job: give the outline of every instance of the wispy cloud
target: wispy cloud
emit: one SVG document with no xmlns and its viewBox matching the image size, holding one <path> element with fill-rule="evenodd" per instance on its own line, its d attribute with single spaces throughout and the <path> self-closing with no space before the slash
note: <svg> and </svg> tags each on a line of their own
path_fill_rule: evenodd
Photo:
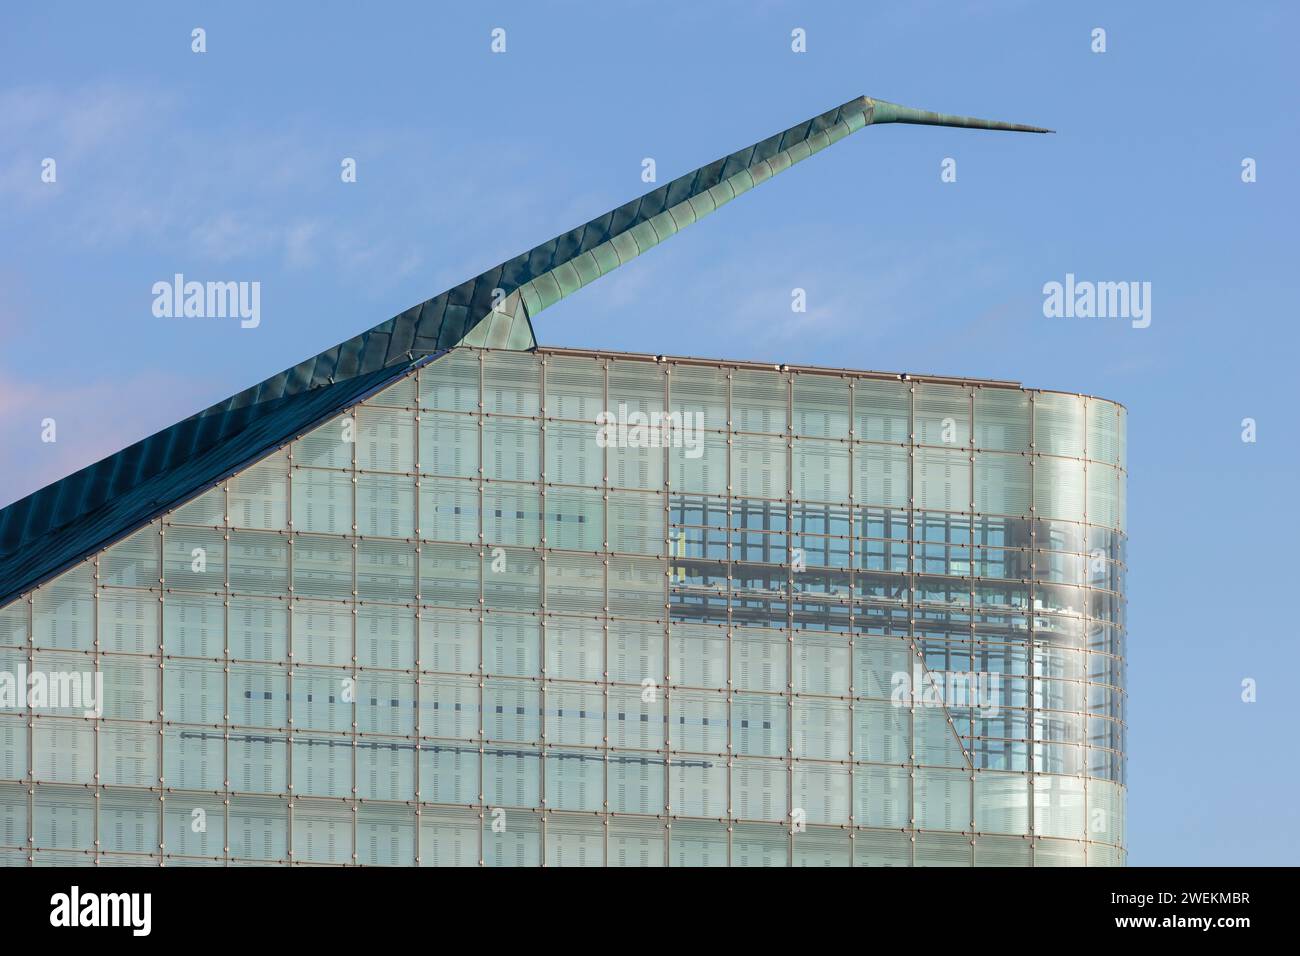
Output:
<svg viewBox="0 0 1300 956">
<path fill-rule="evenodd" d="M 352 127 L 342 134 L 313 120 L 289 118 L 272 128 L 241 120 L 203 125 L 186 120 L 190 106 L 182 97 L 94 84 L 69 90 L 29 86 L 0 91 L 0 201 L 10 201 L 30 227 L 51 232 L 58 241 L 97 251 L 153 250 L 168 255 L 182 272 L 188 260 L 325 271 L 379 297 L 424 269 L 421 293 L 429 296 L 526 248 L 517 237 L 536 232 L 538 242 L 559 231 L 553 216 L 538 213 L 550 203 L 534 179 L 541 175 L 527 157 L 486 135 L 456 139 L 452 150 L 445 130 Z M 430 266 L 431 252 L 451 230 L 463 238 L 464 258 Z M 409 171 L 410 156 L 428 157 L 426 176 L 385 178 L 392 168 Z M 344 155 L 357 159 L 358 183 L 340 183 L 340 163 Z M 58 182 L 41 183 L 41 160 L 48 155 L 58 162 Z M 471 179 L 441 172 L 468 162 L 481 173 Z M 364 203 L 348 205 L 353 195 L 364 196 Z"/>
</svg>

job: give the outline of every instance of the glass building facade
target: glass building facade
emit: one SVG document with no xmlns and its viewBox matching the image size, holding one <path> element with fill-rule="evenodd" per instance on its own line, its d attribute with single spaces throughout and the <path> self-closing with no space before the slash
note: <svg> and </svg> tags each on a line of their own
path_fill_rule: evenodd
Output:
<svg viewBox="0 0 1300 956">
<path fill-rule="evenodd" d="M 0 862 L 129 865 L 1120 865 L 1124 862 L 1125 410 L 1112 401 L 991 382 L 560 350 L 457 347 L 424 364 L 0 608 L 0 674 L 102 675 L 101 710 L 0 698 Z"/>
</svg>

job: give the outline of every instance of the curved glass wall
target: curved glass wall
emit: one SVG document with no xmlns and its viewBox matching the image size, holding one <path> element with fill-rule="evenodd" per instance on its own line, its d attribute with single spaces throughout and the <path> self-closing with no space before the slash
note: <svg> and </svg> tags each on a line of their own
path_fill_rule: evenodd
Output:
<svg viewBox="0 0 1300 956">
<path fill-rule="evenodd" d="M 1124 409 L 1108 401 L 1014 387 L 557 351 L 526 353 L 457 349 L 0 611 L 0 675 L 41 675 L 51 692 L 42 700 L 0 695 L 0 860 L 9 863 L 280 863 L 474 865 L 1116 865 L 1124 863 Z"/>
</svg>

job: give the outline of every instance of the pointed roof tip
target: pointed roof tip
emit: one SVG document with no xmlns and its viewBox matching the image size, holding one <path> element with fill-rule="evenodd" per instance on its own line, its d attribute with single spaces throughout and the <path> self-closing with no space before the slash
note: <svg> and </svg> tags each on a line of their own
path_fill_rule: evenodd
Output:
<svg viewBox="0 0 1300 956">
<path fill-rule="evenodd" d="M 920 125 L 941 126 L 1044 134 L 1057 132 L 1043 127 L 941 113 L 918 109 L 870 97 L 865 97 L 867 124 L 904 123 Z"/>
<path fill-rule="evenodd" d="M 1044 133 L 1050 129 L 934 113 L 862 96 L 687 173 L 448 290 L 136 444 L 49 485 L 0 510 L 0 606 L 155 518 L 168 503 L 179 503 L 372 393 L 376 389 L 461 343 L 522 350 L 537 346 L 533 323 L 539 312 L 775 175 L 865 126 L 891 122 Z M 506 291 L 510 308 L 497 312 L 497 290 Z"/>
</svg>

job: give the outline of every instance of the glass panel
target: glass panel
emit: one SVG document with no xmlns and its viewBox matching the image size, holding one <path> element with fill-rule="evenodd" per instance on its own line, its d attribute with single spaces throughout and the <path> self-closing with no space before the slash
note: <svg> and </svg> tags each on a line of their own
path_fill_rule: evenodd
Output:
<svg viewBox="0 0 1300 956">
<path fill-rule="evenodd" d="M 605 407 L 604 390 L 604 368 L 601 360 L 583 356 L 548 355 L 546 361 L 546 388 L 545 413 L 549 417 L 592 423 Z"/>
<path fill-rule="evenodd" d="M 487 674 L 526 677 L 541 677 L 541 632 L 540 619 L 536 617 L 510 614 L 492 614 L 484 623 L 484 669 Z"/>
<path fill-rule="evenodd" d="M 792 459 L 792 472 L 794 479 L 793 495 L 797 500 L 839 502 L 848 501 L 850 480 L 849 461 L 850 444 L 846 443 L 797 438 L 793 440 Z"/>
<path fill-rule="evenodd" d="M 167 594 L 163 603 L 164 626 L 163 631 L 163 647 L 166 654 L 195 657 L 221 657 L 225 647 L 225 607 L 223 598 L 215 596 Z"/>
<path fill-rule="evenodd" d="M 479 665 L 479 620 L 477 612 L 451 610 L 436 608 L 422 610 L 419 625 L 420 639 L 420 670 L 465 674 L 477 672 Z"/>
<path fill-rule="evenodd" d="M 1083 839 L 1087 836 L 1086 828 L 1083 778 L 1052 775 L 1037 775 L 1033 779 L 1034 827 L 1036 835 L 1076 839 Z"/>
<path fill-rule="evenodd" d="M 1029 394 L 1021 389 L 977 387 L 974 393 L 974 442 L 976 448 L 1012 452 L 1029 451 L 1031 416 Z"/>
<path fill-rule="evenodd" d="M 853 495 L 856 502 L 892 508 L 908 508 L 911 492 L 909 474 L 910 455 L 907 448 L 896 446 L 856 444 L 853 450 L 854 468 L 854 484 Z"/>
<path fill-rule="evenodd" d="M 1084 457 L 1084 408 L 1082 396 L 1036 391 L 1033 395 L 1034 415 L 1034 446 L 1037 453 L 1077 457 Z"/>
<path fill-rule="evenodd" d="M 597 812 L 603 809 L 605 797 L 605 759 L 602 752 L 551 748 L 546 752 L 545 769 L 547 804 L 550 809 Z M 597 840 L 603 845 L 602 832 L 597 821 L 591 821 L 597 823 Z M 548 838 L 555 832 L 548 827 Z"/>
<path fill-rule="evenodd" d="M 349 539 L 318 536 L 296 535 L 294 539 L 293 558 L 293 577 L 295 594 L 325 598 L 351 598 L 354 592 L 353 576 L 354 572 L 353 547 Z"/>
<path fill-rule="evenodd" d="M 26 645 L 30 639 L 30 607 L 26 600 L 18 600 L 0 610 L 0 647 L 20 647 Z"/>
<path fill-rule="evenodd" d="M 851 801 L 850 774 L 848 766 L 794 760 L 792 778 L 792 809 L 795 814 L 800 814 L 808 824 L 848 824 Z M 795 836 L 795 851 L 798 858 L 801 842 L 808 850 L 809 836 L 816 830 L 808 830 Z M 847 841 L 841 833 L 838 838 L 843 841 L 843 848 L 847 853 Z"/>
<path fill-rule="evenodd" d="M 294 601 L 292 617 L 294 658 L 301 663 L 346 666 L 351 664 L 353 651 L 353 614 L 347 605 L 307 601 Z"/>
<path fill-rule="evenodd" d="M 1126 467 L 1126 440 L 1127 412 L 1123 407 L 1115 403 L 1099 399 L 1088 399 L 1087 404 L 1088 428 L 1087 446 L 1089 458 L 1122 468 Z"/>
<path fill-rule="evenodd" d="M 912 399 L 910 386 L 903 382 L 893 382 L 881 380 L 859 379 L 854 384 L 853 394 L 854 422 L 854 436 L 858 441 L 889 442 L 911 442 L 911 411 Z"/>
<path fill-rule="evenodd" d="M 278 452 L 263 461 L 232 477 L 229 484 L 229 520 L 233 526 L 266 530 L 281 530 L 286 528 L 289 462 L 285 452 Z"/>
<path fill-rule="evenodd" d="M 610 746 L 646 750 L 663 748 L 665 737 L 664 702 L 660 695 L 645 695 L 640 688 L 613 687 L 609 694 L 609 710 L 607 721 Z"/>
<path fill-rule="evenodd" d="M 731 407 L 731 426 L 734 430 L 744 432 L 762 432 L 772 434 L 785 434 L 787 430 L 788 392 L 787 377 L 781 373 L 742 369 L 732 372 Z"/>
<path fill-rule="evenodd" d="M 538 414 L 540 406 L 539 398 L 541 375 L 540 358 L 532 353 L 497 350 L 490 350 L 483 353 L 483 394 L 484 410 L 491 413 L 531 416 Z"/>
<path fill-rule="evenodd" d="M 324 468 L 349 468 L 352 463 L 356 432 L 356 423 L 352 415 L 342 415 L 310 432 L 294 443 L 292 447 L 294 465 Z"/>
<path fill-rule="evenodd" d="M 406 737 L 415 734 L 417 689 L 414 677 L 371 670 L 362 672 L 357 677 L 357 724 L 362 734 L 386 734 Z"/>
<path fill-rule="evenodd" d="M 420 744 L 419 761 L 420 796 L 422 801 L 452 804 L 473 804 L 478 802 L 480 785 L 480 757 L 477 747 L 425 741 Z M 441 847 L 432 847 L 432 852 L 441 852 Z M 477 845 L 477 832 L 473 833 L 473 841 Z M 473 856 L 477 857 L 476 845 Z"/>
<path fill-rule="evenodd" d="M 167 587 L 199 591 L 223 591 L 226 583 L 226 548 L 225 531 L 216 529 L 169 525 L 163 538 L 164 572 Z"/>
<path fill-rule="evenodd" d="M 721 495 L 726 493 L 728 480 L 728 453 L 727 436 L 721 433 L 696 431 L 693 445 L 669 449 L 669 480 L 674 490 L 694 494 L 706 494 Z M 626 474 L 616 460 L 612 473 L 617 483 Z"/>
<path fill-rule="evenodd" d="M 783 761 L 745 758 L 733 760 L 732 781 L 732 813 L 738 819 L 756 821 L 788 821 L 788 774 Z M 788 851 L 788 829 L 772 827 L 769 838 L 763 840 L 764 855 L 773 854 L 775 859 L 785 861 Z M 743 865 L 758 865 L 753 860 L 746 861 L 751 855 L 754 847 L 746 847 L 745 828 L 737 827 L 733 833 L 733 862 Z"/>
<path fill-rule="evenodd" d="M 732 439 L 732 485 L 733 493 L 747 497 L 782 498 L 788 494 L 787 460 L 787 448 L 785 439 L 754 436 L 737 436 Z"/>
<path fill-rule="evenodd" d="M 975 830 L 983 832 L 1013 834 L 1028 833 L 1029 781 L 1028 775 L 981 771 L 975 774 Z"/>
<path fill-rule="evenodd" d="M 39 588 L 33 596 L 33 642 L 36 647 L 90 650 L 94 645 L 94 568 L 89 564 L 83 564 Z"/>
<path fill-rule="evenodd" d="M 609 525 L 608 534 L 611 550 L 615 552 L 660 556 L 664 555 L 664 526 L 665 514 L 662 497 L 634 492 L 612 491 L 608 494 Z"/>
<path fill-rule="evenodd" d="M 454 349 L 419 371 L 421 408 L 472 412 L 478 410 L 479 394 L 479 352 L 467 349 Z"/>
<path fill-rule="evenodd" d="M 481 569 L 482 561 L 478 549 L 455 545 L 426 545 L 422 546 L 420 566 L 420 590 L 422 602 L 429 604 L 466 608 L 479 606 Z"/>
<path fill-rule="evenodd" d="M 597 490 L 546 488 L 544 534 L 547 547 L 581 551 L 600 551 L 604 545 L 604 492 Z"/>
<path fill-rule="evenodd" d="M 416 573 L 417 561 L 416 548 L 413 543 L 378 539 L 359 541 L 356 552 L 356 577 L 357 597 L 362 601 L 383 601 L 393 603 L 405 603 L 415 601 L 417 588 Z"/>
<path fill-rule="evenodd" d="M 100 648 L 105 651 L 141 654 L 157 654 L 160 646 L 159 634 L 161 610 L 159 593 L 106 590 L 101 593 L 99 604 L 99 634 Z"/>
<path fill-rule="evenodd" d="M 690 420 L 702 428 L 715 430 L 727 428 L 728 385 L 727 370 L 714 367 L 674 364 L 669 369 L 670 391 L 670 411 L 681 416 L 693 416 Z"/>
<path fill-rule="evenodd" d="M 1082 460 L 1052 458 L 1036 455 L 1033 462 L 1034 476 L 1034 506 L 1038 517 L 1078 522 L 1084 521 L 1084 469 Z"/>
<path fill-rule="evenodd" d="M 738 694 L 733 697 L 732 710 L 732 743 L 737 753 L 749 755 L 779 757 L 788 753 L 787 728 L 787 705 L 781 697 L 749 694 Z"/>
<path fill-rule="evenodd" d="M 105 550 L 99 559 L 99 581 L 101 585 L 144 588 L 157 587 L 160 575 L 159 566 L 160 537 L 158 524 L 152 524 Z"/>
<path fill-rule="evenodd" d="M 229 552 L 230 574 L 230 591 L 252 594 L 281 594 L 289 591 L 289 538 L 275 533 L 262 531 L 231 531 Z"/>
<path fill-rule="evenodd" d="M 528 547 L 539 545 L 541 535 L 541 499 L 539 486 L 493 483 L 484 486 L 483 530 L 484 540 L 488 545 L 511 545 Z M 440 492 L 435 487 L 440 528 L 444 521 L 450 522 L 452 527 L 436 536 L 455 535 L 451 540 L 466 539 L 470 521 L 463 512 L 457 513 L 455 509 L 472 507 L 473 503 L 465 502 L 469 497 L 468 489 L 461 489 L 448 504 L 446 488 Z"/>
<path fill-rule="evenodd" d="M 546 662 L 547 672 L 551 677 L 578 680 L 600 680 L 604 670 L 605 642 L 605 631 L 599 622 L 570 618 L 548 617 L 546 621 Z"/>
<path fill-rule="evenodd" d="M 413 538 L 415 531 L 415 481 L 408 476 L 363 473 L 358 476 L 356 496 L 356 518 L 359 534 L 366 536 L 379 536 L 401 538 Z"/>
<path fill-rule="evenodd" d="M 416 388 L 416 373 L 410 373 L 394 383 L 387 386 L 365 401 L 367 405 L 377 405 L 404 408 L 413 408 L 417 405 Z"/>
<path fill-rule="evenodd" d="M 479 461 L 480 418 L 463 415 L 427 413 L 421 417 L 419 429 L 420 472 L 452 477 L 478 478 Z"/>
<path fill-rule="evenodd" d="M 958 447 L 967 447 L 970 443 L 970 396 L 968 390 L 962 386 L 921 383 L 917 388 L 915 403 L 915 441 L 922 444 Z"/>
<path fill-rule="evenodd" d="M 1030 507 L 1030 460 L 1027 456 L 1002 454 L 991 452 L 976 452 L 974 465 L 975 487 L 975 509 L 982 513 L 1009 515 L 1028 515 Z"/>
<path fill-rule="evenodd" d="M 1124 475 L 1119 470 L 1103 464 L 1093 462 L 1088 464 L 1086 471 L 1087 491 L 1087 516 L 1090 523 L 1121 529 L 1125 528 L 1123 508 Z"/>
<path fill-rule="evenodd" d="M 204 492 L 168 515 L 165 520 L 169 523 L 179 523 L 210 527 L 226 525 L 226 488 L 223 484 Z"/>
<path fill-rule="evenodd" d="M 415 613 L 406 607 L 385 607 L 373 605 L 362 605 L 356 615 L 356 655 L 362 667 L 389 667 L 393 669 L 407 670 L 415 667 L 416 639 L 415 633 L 416 623 Z"/>
<path fill-rule="evenodd" d="M 540 454 L 540 435 L 538 422 L 528 420 L 490 417 L 485 419 L 483 437 L 484 477 L 491 480 L 532 481 L 538 480 L 541 471 Z"/>
<path fill-rule="evenodd" d="M 906 832 L 896 833 L 873 831 L 862 831 L 855 834 L 854 847 L 854 866 L 879 867 L 908 867 L 912 865 L 912 840 Z"/>
<path fill-rule="evenodd" d="M 914 484 L 915 503 L 917 507 L 925 510 L 970 511 L 971 493 L 971 465 L 968 453 L 964 451 L 923 448 L 917 450 L 914 458 L 916 469 Z"/>
<path fill-rule="evenodd" d="M 834 376 L 812 374 L 795 374 L 793 382 L 793 407 L 792 418 L 795 435 L 831 438 L 847 438 L 850 419 L 849 407 L 850 402 L 848 381 Z"/>
<path fill-rule="evenodd" d="M 936 830 L 962 831 L 971 829 L 971 784 L 969 771 L 928 768 L 920 768 L 915 771 L 913 793 L 913 814 L 917 828 Z"/>
<path fill-rule="evenodd" d="M 282 660 L 287 659 L 289 626 L 289 610 L 286 602 L 251 598 L 231 597 L 228 611 L 229 651 L 232 657 L 245 660 Z"/>
<path fill-rule="evenodd" d="M 598 486 L 604 484 L 605 450 L 597 443 L 598 426 L 589 422 L 578 424 L 549 422 L 544 426 L 546 467 L 545 480 L 565 484 Z"/>
<path fill-rule="evenodd" d="M 607 462 L 608 483 L 616 487 L 661 490 L 664 485 L 664 467 L 665 453 L 673 461 L 684 458 L 690 460 L 698 459 L 704 452 L 704 438 L 702 432 L 667 428 L 661 432 L 650 431 L 649 442 L 633 446 L 609 448 Z"/>
<path fill-rule="evenodd" d="M 727 769 L 724 761 L 715 758 L 683 756 L 673 758 L 670 764 L 670 794 L 671 808 L 674 812 L 687 815 L 720 818 L 727 816 Z M 726 849 L 726 835 L 724 830 L 720 835 L 721 842 L 722 862 L 712 865 L 725 865 Z M 674 821 L 673 826 L 675 836 L 680 822 Z M 683 821 L 689 828 L 699 825 Z"/>
<path fill-rule="evenodd" d="M 629 411 L 651 416 L 662 414 L 664 410 L 665 373 L 663 366 L 655 362 L 624 360 L 614 359 L 609 366 L 609 406 L 612 411 L 625 404 Z"/>
<path fill-rule="evenodd" d="M 487 607 L 500 610 L 533 610 L 539 608 L 541 603 L 541 557 L 537 553 L 520 549 L 507 549 L 496 547 L 486 552 L 484 557 L 483 586 L 484 603 Z"/>
<path fill-rule="evenodd" d="M 825 760 L 847 760 L 849 755 L 850 708 L 848 702 L 813 698 L 795 699 L 792 718 L 794 722 L 793 736 L 794 755 Z M 848 783 L 846 775 L 843 784 L 846 796 L 844 814 L 847 819 L 847 799 Z M 842 822 L 838 820 L 822 819 L 814 822 Z"/>
<path fill-rule="evenodd" d="M 353 527 L 354 481 L 350 472 L 295 468 L 292 474 L 293 519 L 292 524 L 295 530 L 341 534 L 352 533 Z"/>
</svg>

